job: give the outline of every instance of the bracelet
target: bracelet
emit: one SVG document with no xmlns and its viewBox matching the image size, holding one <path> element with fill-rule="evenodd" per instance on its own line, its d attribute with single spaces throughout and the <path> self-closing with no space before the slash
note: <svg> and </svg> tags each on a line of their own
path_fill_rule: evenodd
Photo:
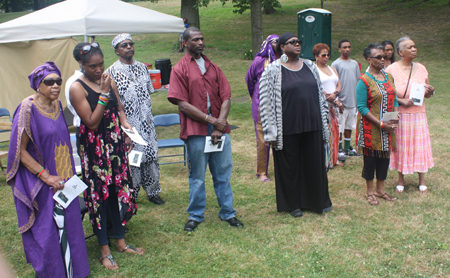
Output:
<svg viewBox="0 0 450 278">
<path fill-rule="evenodd" d="M 337 96 L 339 96 L 340 92 L 338 91 L 333 92 L 336 93 Z"/>
<path fill-rule="evenodd" d="M 109 99 L 110 95 L 109 92 L 107 93 L 102 92 L 100 96 L 105 97 L 103 98 Z"/>
<path fill-rule="evenodd" d="M 109 98 L 106 97 L 102 95 L 100 95 L 99 98 L 99 100 L 101 100 L 106 103 L 110 102 L 109 101 Z"/>
<path fill-rule="evenodd" d="M 204 120 L 205 124 L 207 122 L 208 114 L 207 114 Z"/>
<path fill-rule="evenodd" d="M 382 130 L 384 126 L 384 122 L 380 122 L 380 127 Z"/>
<path fill-rule="evenodd" d="M 99 99 L 98 102 L 98 104 L 105 106 L 107 105 L 107 103 Z"/>
<path fill-rule="evenodd" d="M 45 170 L 44 167 L 41 167 L 41 168 L 38 173 L 37 173 L 34 175 L 38 178 L 40 178 L 40 177 Z"/>
</svg>

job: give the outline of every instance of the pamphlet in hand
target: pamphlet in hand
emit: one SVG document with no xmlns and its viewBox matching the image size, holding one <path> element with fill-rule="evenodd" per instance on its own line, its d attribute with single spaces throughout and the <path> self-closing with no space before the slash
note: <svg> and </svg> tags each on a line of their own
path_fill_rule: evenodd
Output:
<svg viewBox="0 0 450 278">
<path fill-rule="evenodd" d="M 128 129 L 127 129 L 122 126 L 123 131 L 129 136 L 132 141 L 140 145 L 148 146 L 146 145 L 148 145 L 145 141 L 139 134 L 133 126 L 132 131 Z"/>
<path fill-rule="evenodd" d="M 423 84 L 413 83 L 412 82 L 411 87 L 409 98 L 413 100 L 414 104 L 414 105 L 421 106 L 423 103 L 425 92 L 425 87 Z"/>
<path fill-rule="evenodd" d="M 66 209 L 75 198 L 87 188 L 87 185 L 76 175 L 73 176 L 73 177 L 66 182 L 65 183 L 64 188 L 63 190 L 59 190 L 54 194 L 53 199 L 57 202 L 65 209 Z"/>
<path fill-rule="evenodd" d="M 225 136 L 222 136 L 221 139 L 216 140 L 219 142 L 215 145 L 213 145 L 213 140 L 212 142 L 211 136 L 206 136 L 205 143 L 204 153 L 217 152 L 219 152 L 223 150 L 223 148 L 225 141 Z"/>
<path fill-rule="evenodd" d="M 140 167 L 141 162 L 143 153 L 138 151 L 132 150 L 129 154 L 129 164 L 133 166 Z"/>
<path fill-rule="evenodd" d="M 389 122 L 391 120 L 396 120 L 398 115 L 399 111 L 394 111 L 392 112 L 388 112 L 384 113 L 384 114 L 381 120 L 383 122 Z"/>
</svg>

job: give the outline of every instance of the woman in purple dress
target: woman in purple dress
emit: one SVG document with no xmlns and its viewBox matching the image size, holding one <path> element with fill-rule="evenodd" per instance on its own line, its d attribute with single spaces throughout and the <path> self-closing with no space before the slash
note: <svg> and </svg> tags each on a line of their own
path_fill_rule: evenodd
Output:
<svg viewBox="0 0 450 278">
<path fill-rule="evenodd" d="M 268 36 L 261 46 L 261 51 L 257 54 L 248 71 L 245 78 L 250 96 L 252 100 L 252 115 L 254 122 L 257 145 L 257 170 L 255 175 L 262 181 L 267 181 L 271 180 L 267 176 L 269 156 L 269 145 L 265 143 L 261 123 L 259 108 L 259 80 L 265 68 L 271 63 L 280 57 L 280 53 L 276 51 L 276 46 L 279 36 L 274 34 L 269 36 Z"/>
<path fill-rule="evenodd" d="M 22 237 L 27 262 L 31 263 L 36 272 L 36 277 L 87 277 L 90 273 L 86 247 L 81 219 L 79 201 L 74 201 L 64 210 L 66 222 L 65 228 L 70 249 L 70 256 L 73 276 L 66 275 L 65 261 L 60 250 L 60 243 L 57 226 L 53 217 L 53 212 L 55 205 L 53 198 L 54 192 L 64 188 L 64 182 L 71 178 L 75 173 L 70 137 L 59 98 L 62 80 L 59 68 L 52 62 L 48 62 L 38 67 L 29 75 L 30 85 L 36 93 L 24 99 L 15 111 L 13 121 L 8 158 L 7 183 L 12 187 L 17 213 L 20 233 Z"/>
<path fill-rule="evenodd" d="M 104 65 L 103 54 L 98 43 L 92 43 L 81 48 L 81 63 L 83 75 L 72 84 L 70 90 L 70 100 L 81 120 L 79 136 L 80 154 L 83 180 L 88 186 L 85 192 L 85 201 L 89 211 L 90 220 L 97 236 L 101 252 L 100 261 L 108 270 L 117 269 L 118 265 L 114 260 L 108 245 L 109 241 L 107 230 L 107 212 L 109 212 L 116 241 L 116 249 L 120 252 L 133 253 L 141 255 L 145 253 L 143 249 L 133 247 L 125 243 L 124 225 L 138 209 L 134 197 L 127 157 L 127 147 L 130 151 L 132 144 L 130 138 L 124 138 L 121 126 L 127 129 L 132 128 L 127 119 L 123 106 L 120 101 L 116 84 L 109 74 L 104 74 Z"/>
</svg>

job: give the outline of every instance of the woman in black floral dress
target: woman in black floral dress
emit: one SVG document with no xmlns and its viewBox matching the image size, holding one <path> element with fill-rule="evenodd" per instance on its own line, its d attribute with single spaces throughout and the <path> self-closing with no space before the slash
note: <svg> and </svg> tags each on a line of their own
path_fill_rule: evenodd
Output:
<svg viewBox="0 0 450 278">
<path fill-rule="evenodd" d="M 124 138 L 121 127 L 131 129 L 118 96 L 116 85 L 109 74 L 103 74 L 104 68 L 103 54 L 97 43 L 83 45 L 81 52 L 83 75 L 70 87 L 70 100 L 81 120 L 79 136 L 83 181 L 89 186 L 85 192 L 85 201 L 89 211 L 90 219 L 96 233 L 101 249 L 100 262 L 108 269 L 117 269 L 118 265 L 114 260 L 108 245 L 107 224 L 107 209 L 109 212 L 113 226 L 114 235 L 117 240 L 116 249 L 121 252 L 144 254 L 144 250 L 135 248 L 125 243 L 123 226 L 137 210 L 137 206 L 133 197 L 133 192 L 127 158 L 127 146 L 132 146 L 130 138 Z"/>
</svg>

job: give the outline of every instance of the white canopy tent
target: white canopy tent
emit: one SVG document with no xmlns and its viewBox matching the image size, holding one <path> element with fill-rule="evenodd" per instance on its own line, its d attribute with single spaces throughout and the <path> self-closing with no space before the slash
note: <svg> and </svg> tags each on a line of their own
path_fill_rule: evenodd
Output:
<svg viewBox="0 0 450 278">
<path fill-rule="evenodd" d="M 126 32 L 135 34 L 146 33 L 172 33 L 184 31 L 184 24 L 182 19 L 177 17 L 165 14 L 117 0 L 69 0 L 57 3 L 46 8 L 4 23 L 0 25 L 0 43 L 45 39 L 75 36 L 83 35 L 87 36 L 108 35 L 113 35 Z"/>
<path fill-rule="evenodd" d="M 117 0 L 67 0 L 7 22 L 0 24 L 0 60 L 2 65 L 0 69 L 0 107 L 8 109 L 12 115 L 21 100 L 33 93 L 27 77 L 35 67 L 49 61 L 54 61 L 61 69 L 64 81 L 68 79 L 79 66 L 73 58 L 72 50 L 76 43 L 71 36 L 81 36 L 114 35 L 125 32 L 133 34 L 152 33 L 179 33 L 184 31 L 184 24 L 181 18 L 165 14 Z M 66 102 L 64 95 L 64 85 L 60 97 L 64 107 Z"/>
</svg>

